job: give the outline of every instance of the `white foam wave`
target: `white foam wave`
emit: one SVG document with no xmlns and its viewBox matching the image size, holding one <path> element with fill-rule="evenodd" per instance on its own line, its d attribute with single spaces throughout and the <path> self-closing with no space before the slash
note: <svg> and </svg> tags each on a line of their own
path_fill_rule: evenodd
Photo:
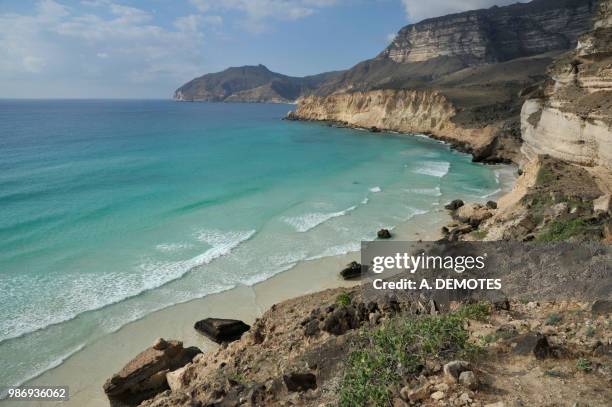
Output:
<svg viewBox="0 0 612 407">
<path fill-rule="evenodd" d="M 344 244 L 333 246 L 326 249 L 321 253 L 310 257 L 306 260 L 313 260 L 327 257 L 343 255 L 349 253 L 359 251 L 361 248 L 361 244 L 358 242 L 352 242 Z"/>
<path fill-rule="evenodd" d="M 199 232 L 199 238 L 213 246 L 201 254 L 183 261 L 146 261 L 136 266 L 134 272 L 111 272 L 99 274 L 94 278 L 86 274 L 66 274 L 61 278 L 46 283 L 50 292 L 64 292 L 65 308 L 63 313 L 40 313 L 40 305 L 37 301 L 25 305 L 18 318 L 7 318 L 0 323 L 0 342 L 71 320 L 85 312 L 96 310 L 141 294 L 149 290 L 157 288 L 181 277 L 194 268 L 207 264 L 215 259 L 228 254 L 241 243 L 251 238 L 256 232 L 255 230 L 232 232 L 223 232 L 214 230 Z M 11 280 L 11 284 L 24 286 L 33 285 L 29 277 L 24 277 Z M 84 291 L 90 294 L 85 297 L 81 296 Z M 7 293 L 13 292 L 12 288 L 8 287 Z M 36 286 L 42 286 L 41 282 L 36 282 Z"/>
<path fill-rule="evenodd" d="M 368 190 L 373 193 L 378 193 L 382 191 L 381 187 L 377 186 L 373 187 Z"/>
<path fill-rule="evenodd" d="M 283 217 L 282 220 L 286 223 L 292 226 L 299 232 L 306 232 L 331 219 L 342 216 L 343 216 L 357 208 L 353 206 L 342 211 L 327 213 L 316 212 L 314 213 L 309 213 L 294 217 Z"/>
<path fill-rule="evenodd" d="M 415 173 L 441 178 L 447 175 L 450 169 L 450 162 L 444 161 L 428 161 L 423 163 L 421 167 L 415 170 Z"/>
<path fill-rule="evenodd" d="M 161 252 L 175 252 L 191 248 L 193 247 L 193 245 L 188 243 L 162 243 L 164 244 L 160 244 L 156 245 L 156 250 L 160 251 Z"/>
<path fill-rule="evenodd" d="M 430 211 L 412 207 L 408 207 L 408 213 L 407 217 L 403 218 L 404 221 L 410 220 L 416 216 L 426 214 Z"/>
<path fill-rule="evenodd" d="M 365 205 L 369 202 L 369 198 L 367 197 L 365 197 L 361 202 L 361 204 Z"/>
<path fill-rule="evenodd" d="M 418 188 L 406 189 L 406 191 L 412 193 L 412 194 L 423 195 L 427 196 L 438 197 L 442 195 L 441 190 L 439 186 L 438 186 L 434 188 Z"/>
<path fill-rule="evenodd" d="M 148 274 L 144 284 L 145 289 L 150 289 L 158 287 L 181 277 L 189 271 L 197 267 L 205 265 L 218 258 L 226 255 L 243 242 L 251 238 L 257 232 L 254 230 L 225 232 L 217 230 L 204 230 L 197 233 L 197 239 L 212 246 L 202 254 L 186 260 L 170 262 L 153 262 L 141 264 L 140 268 Z"/>
<path fill-rule="evenodd" d="M 488 194 L 482 195 L 481 198 L 485 199 L 493 196 L 496 195 L 502 191 L 502 189 L 500 188 L 497 189 Z"/>
</svg>

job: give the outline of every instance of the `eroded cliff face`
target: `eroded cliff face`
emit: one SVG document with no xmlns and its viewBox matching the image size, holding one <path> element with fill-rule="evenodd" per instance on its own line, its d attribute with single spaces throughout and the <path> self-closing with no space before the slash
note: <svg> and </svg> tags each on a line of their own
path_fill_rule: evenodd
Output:
<svg viewBox="0 0 612 407">
<path fill-rule="evenodd" d="M 443 56 L 459 56 L 476 61 L 496 62 L 558 50 L 568 49 L 575 46 L 579 35 L 590 28 L 595 0 L 535 0 L 529 3 L 472 11 L 430 19 L 403 28 L 388 48 L 379 55 L 380 58 L 389 58 L 396 62 L 403 63 L 420 62 Z"/>
<path fill-rule="evenodd" d="M 602 0 L 599 4 L 599 8 L 595 23 L 595 30 L 581 36 L 575 51 L 558 60 L 550 69 L 550 79 L 538 98 L 531 99 L 524 104 L 521 114 L 521 127 L 524 143 L 522 151 L 529 160 L 540 154 L 546 154 L 578 164 L 592 166 L 602 166 L 612 170 L 612 0 Z"/>
<path fill-rule="evenodd" d="M 288 115 L 289 119 L 339 122 L 350 126 L 382 129 L 401 132 L 430 134 L 449 142 L 462 149 L 478 155 L 484 152 L 491 143 L 499 129 L 497 125 L 489 125 L 482 128 L 468 128 L 456 124 L 451 120 L 457 113 L 456 108 L 445 96 L 434 90 L 376 90 L 374 91 L 334 94 L 326 97 L 310 96 L 301 99 L 296 110 Z"/>
</svg>

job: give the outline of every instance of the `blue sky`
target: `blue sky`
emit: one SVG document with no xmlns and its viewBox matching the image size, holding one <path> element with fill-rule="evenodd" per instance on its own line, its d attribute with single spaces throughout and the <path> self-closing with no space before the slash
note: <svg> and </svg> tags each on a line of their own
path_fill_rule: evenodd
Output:
<svg viewBox="0 0 612 407">
<path fill-rule="evenodd" d="M 168 98 L 178 86 L 196 76 L 234 66 L 262 63 L 275 72 L 299 76 L 347 68 L 380 52 L 403 25 L 429 17 L 472 9 L 512 3 L 517 0 L 81 0 L 0 0 L 0 97 L 43 98 Z"/>
</svg>

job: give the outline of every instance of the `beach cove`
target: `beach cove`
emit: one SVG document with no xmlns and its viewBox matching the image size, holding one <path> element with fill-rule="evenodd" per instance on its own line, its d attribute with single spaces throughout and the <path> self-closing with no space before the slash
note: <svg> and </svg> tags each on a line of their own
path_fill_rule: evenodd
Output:
<svg viewBox="0 0 612 407">
<path fill-rule="evenodd" d="M 124 138 L 91 145 L 102 166 L 86 168 L 82 171 L 112 192 L 113 171 L 125 164 L 133 177 L 127 182 L 146 186 L 141 190 L 130 190 L 134 200 L 129 202 L 114 199 L 80 218 L 109 234 L 118 233 L 97 259 L 79 255 L 90 252 L 91 247 L 74 248 L 68 240 L 61 256 L 57 250 L 51 263 L 55 266 L 79 264 L 75 270 L 91 270 L 102 264 L 118 267 L 145 244 L 155 253 L 138 253 L 140 275 L 121 281 L 118 274 L 105 275 L 101 269 L 88 280 L 80 273 L 81 290 L 102 294 L 103 302 L 55 304 L 50 310 L 75 310 L 47 326 L 32 318 L 5 325 L 0 350 L 6 356 L 48 344 L 49 355 L 30 355 L 34 359 L 15 365 L 14 376 L 2 381 L 71 385 L 71 405 L 107 405 L 101 387 L 104 380 L 158 337 L 178 339 L 207 351 L 214 345 L 193 331 L 193 322 L 209 316 L 238 318 L 250 323 L 271 305 L 290 298 L 345 284 L 336 275 L 347 262 L 358 258 L 359 241 L 373 239 L 378 228 L 391 227 L 397 240 L 435 239 L 449 218 L 442 204 L 456 198 L 483 202 L 509 190 L 515 176 L 512 166 L 486 166 L 472 163 L 469 156 L 455 152 L 439 142 L 422 137 L 368 133 L 359 130 L 330 128 L 323 124 L 280 122 L 288 105 L 174 104 L 170 102 L 142 102 L 120 107 L 90 103 L 88 115 L 130 114 L 150 126 L 150 117 L 162 111 L 173 120 L 147 128 L 123 129 Z M 194 157 L 194 130 L 219 134 L 228 122 L 230 135 L 206 140 L 205 146 L 230 140 L 227 156 Z M 136 212 L 139 224 L 129 224 L 144 238 L 136 242 L 123 221 L 135 215 L 115 210 L 122 207 L 137 208 L 140 201 L 148 204 L 167 193 L 175 201 Z M 2 259 L 17 271 L 20 259 L 41 265 L 41 258 L 31 257 L 35 250 L 15 249 Z M 194 184 L 209 192 L 223 176 L 223 170 L 235 168 L 224 185 L 236 186 L 236 190 L 217 190 L 213 196 L 196 196 Z M 46 168 L 17 153 L 8 157 L 21 165 L 13 167 L 35 176 Z M 165 154 L 194 165 L 176 174 L 153 171 L 172 163 L 164 161 Z M 38 229 L 22 224 L 7 224 L 3 231 L 23 233 L 22 237 L 36 235 Z M 27 199 L 28 194 L 57 192 L 51 187 L 48 191 L 14 191 L 3 196 L 4 201 Z M 79 234 L 63 220 L 46 226 L 50 232 L 68 228 L 68 235 L 78 239 Z M 48 167 L 60 172 L 75 171 L 75 165 L 62 167 L 59 157 L 49 157 Z M 292 143 L 313 156 L 291 157 Z M 59 184 L 60 191 L 77 178 L 83 174 L 76 172 Z M 157 183 L 177 187 L 174 191 L 152 191 Z M 178 187 L 188 173 L 191 177 L 184 196 Z M 162 152 L 157 156 L 142 145 L 151 141 Z M 77 162 L 92 164 L 91 157 L 68 157 Z M 246 161 L 253 166 L 247 168 L 248 179 L 241 178 L 246 169 L 237 168 Z M 1 180 L 8 185 L 20 175 L 14 173 Z M 66 299 L 81 300 L 77 292 L 71 289 Z M 251 139 L 244 151 L 236 150 L 250 135 Z M 47 236 L 50 251 L 60 243 Z M 61 106 L 65 114 L 83 107 Z M 50 114 L 47 107 L 35 106 L 39 114 Z M 84 181 L 76 190 L 85 191 L 92 185 Z M 158 225 L 146 224 L 152 218 L 165 220 Z M 97 223 L 99 219 L 117 220 L 117 224 Z M 211 167 L 199 168 L 204 160 L 213 161 Z M 229 113 L 225 120 L 216 120 L 224 110 Z M 87 143 L 82 136 L 68 143 Z M 109 128 L 100 128 L 98 134 L 103 138 Z M 240 223 L 245 219 L 256 219 L 255 224 Z M 5 240 L 8 249 L 18 239 Z M 274 179 L 268 183 L 261 181 L 267 175 Z M 264 146 L 264 150 L 253 150 L 253 145 Z M 258 156 L 268 148 L 270 156 Z M 33 242 L 44 248 L 43 239 Z M 114 169 L 107 164 L 112 161 L 119 166 Z M 185 121 L 185 110 L 192 121 Z M 280 204 L 272 209 L 269 202 Z M 58 122 L 58 132 L 65 131 Z M 86 202 L 96 202 L 91 195 Z"/>
</svg>

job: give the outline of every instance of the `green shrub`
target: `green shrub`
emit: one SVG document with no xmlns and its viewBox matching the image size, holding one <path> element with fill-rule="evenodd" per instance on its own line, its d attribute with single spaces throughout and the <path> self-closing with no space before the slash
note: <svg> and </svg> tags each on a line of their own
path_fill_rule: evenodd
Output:
<svg viewBox="0 0 612 407">
<path fill-rule="evenodd" d="M 576 367 L 577 369 L 587 373 L 592 371 L 592 366 L 591 362 L 587 359 L 583 358 L 581 358 L 577 360 Z"/>
<path fill-rule="evenodd" d="M 545 186 L 551 183 L 556 180 L 556 178 L 554 172 L 548 168 L 544 167 L 541 167 L 538 172 L 536 176 L 536 185 L 543 185 Z"/>
<path fill-rule="evenodd" d="M 342 293 L 338 295 L 336 299 L 336 303 L 339 305 L 350 305 L 351 303 L 351 298 L 349 294 L 345 293 Z"/>
<path fill-rule="evenodd" d="M 550 223 L 546 231 L 541 234 L 537 239 L 541 241 L 563 241 L 575 236 L 579 235 L 586 230 L 588 226 L 587 222 L 583 219 L 562 220 L 558 219 Z"/>
<path fill-rule="evenodd" d="M 563 319 L 561 315 L 557 314 L 549 314 L 546 320 L 546 325 L 555 325 L 559 324 L 562 320 Z"/>
<path fill-rule="evenodd" d="M 362 331 L 356 345 L 358 349 L 350 353 L 346 362 L 346 368 L 340 389 L 340 407 L 363 406 L 388 406 L 392 404 L 390 387 L 399 386 L 402 379 L 409 375 L 417 375 L 426 361 L 437 358 L 450 358 L 456 356 L 470 358 L 476 355 L 481 349 L 469 341 L 469 333 L 465 328 L 466 320 L 474 318 L 484 318 L 490 310 L 486 304 L 474 304 L 463 307 L 455 313 L 437 316 L 397 317 L 372 331 Z"/>
</svg>

